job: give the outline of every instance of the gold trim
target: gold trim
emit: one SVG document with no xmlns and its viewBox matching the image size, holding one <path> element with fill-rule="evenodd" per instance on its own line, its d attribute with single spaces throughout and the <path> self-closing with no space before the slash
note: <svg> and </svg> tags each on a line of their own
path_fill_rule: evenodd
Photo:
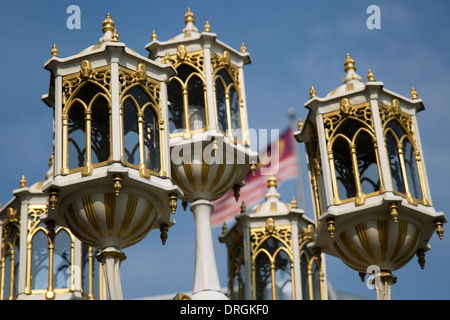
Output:
<svg viewBox="0 0 450 320">
<path fill-rule="evenodd" d="M 128 198 L 125 213 L 122 221 L 117 235 L 120 237 L 122 234 L 130 224 L 134 215 L 138 201 L 138 196 L 132 194 L 128 194 Z"/>
</svg>

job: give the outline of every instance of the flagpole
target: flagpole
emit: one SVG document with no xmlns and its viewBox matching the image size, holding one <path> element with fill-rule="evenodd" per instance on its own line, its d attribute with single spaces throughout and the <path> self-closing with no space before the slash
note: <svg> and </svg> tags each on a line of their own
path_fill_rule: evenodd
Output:
<svg viewBox="0 0 450 320">
<path fill-rule="evenodd" d="M 297 141 L 293 141 L 293 146 L 296 159 L 297 169 L 298 173 L 296 177 L 297 195 L 297 200 L 298 198 L 297 204 L 300 209 L 305 210 L 305 197 L 302 173 L 301 159 L 299 155 L 299 150 Z M 290 108 L 287 113 L 289 120 L 289 124 L 293 133 L 296 131 L 296 113 L 294 108 Z"/>
</svg>

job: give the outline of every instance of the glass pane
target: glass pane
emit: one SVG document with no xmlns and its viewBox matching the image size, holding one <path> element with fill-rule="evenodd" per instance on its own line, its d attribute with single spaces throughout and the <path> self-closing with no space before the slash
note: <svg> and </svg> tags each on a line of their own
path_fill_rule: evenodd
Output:
<svg viewBox="0 0 450 320">
<path fill-rule="evenodd" d="M 110 156 L 110 126 L 109 105 L 107 100 L 103 97 L 98 97 L 95 101 L 91 108 L 92 113 L 91 116 L 92 117 L 91 124 L 91 149 L 92 163 L 96 163 L 103 162 L 108 160 Z"/>
<path fill-rule="evenodd" d="M 255 276 L 256 296 L 256 300 L 272 300 L 272 285 L 271 268 L 270 261 L 268 257 L 264 252 L 260 252 L 255 260 Z"/>
<path fill-rule="evenodd" d="M 49 259 L 48 242 L 48 238 L 45 232 L 40 229 L 34 236 L 32 240 L 31 277 L 31 285 L 32 289 L 47 289 L 48 285 L 48 280 L 49 272 L 48 267 Z"/>
<path fill-rule="evenodd" d="M 71 285 L 71 245 L 71 239 L 69 235 L 66 230 L 62 230 L 57 233 L 55 237 L 54 248 L 54 265 L 53 269 L 54 277 L 54 288 L 69 288 Z"/>
<path fill-rule="evenodd" d="M 308 261 L 306 256 L 304 252 L 302 255 L 301 253 L 300 263 L 301 269 L 302 289 L 302 296 L 303 300 L 310 300 L 309 287 L 308 266 Z"/>
<path fill-rule="evenodd" d="M 230 90 L 230 104 L 231 126 L 233 130 L 234 135 L 240 140 L 242 141 L 242 133 L 241 118 L 240 105 L 239 98 L 238 94 L 234 88 L 233 86 Z"/>
<path fill-rule="evenodd" d="M 218 125 L 220 130 L 226 133 L 228 126 L 225 95 L 225 90 L 221 81 L 220 80 L 216 80 L 215 88 L 216 92 L 217 111 Z"/>
<path fill-rule="evenodd" d="M 15 296 L 18 294 L 19 284 L 19 275 L 20 253 L 20 233 L 18 228 L 14 227 L 10 234 L 10 242 L 14 244 L 14 277 L 13 292 L 13 296 Z"/>
<path fill-rule="evenodd" d="M 159 123 L 158 118 L 154 110 L 151 106 L 147 106 L 144 112 L 144 145 L 145 149 L 144 153 L 145 157 L 145 163 L 147 168 L 154 171 L 159 172 L 161 168 L 160 155 L 160 146 Z"/>
<path fill-rule="evenodd" d="M 316 261 L 314 261 L 312 265 L 312 275 L 313 295 L 314 295 L 313 299 L 316 300 L 321 300 L 320 280 L 320 271 L 317 265 Z"/>
<path fill-rule="evenodd" d="M 147 103 L 151 102 L 151 100 L 146 92 L 139 86 L 135 86 L 133 87 L 132 87 L 126 91 L 125 95 L 131 95 L 136 101 L 140 107 L 142 107 Z"/>
<path fill-rule="evenodd" d="M 380 190 L 380 178 L 379 178 L 377 162 L 374 146 L 371 135 L 365 131 L 361 131 L 358 136 L 355 142 L 356 146 L 357 157 L 358 167 L 360 177 L 360 181 L 363 193 L 367 194 Z"/>
<path fill-rule="evenodd" d="M 123 102 L 123 117 L 124 139 L 124 157 L 127 162 L 132 164 L 139 165 L 140 160 L 139 157 L 139 141 L 138 120 L 136 108 L 130 97 Z"/>
<path fill-rule="evenodd" d="M 174 80 L 169 83 L 168 90 L 168 99 L 169 121 L 169 129 L 171 133 L 183 132 L 186 127 L 185 124 L 185 119 L 183 103 L 183 93 L 181 84 L 178 81 Z"/>
<path fill-rule="evenodd" d="M 405 167 L 408 181 L 409 189 L 413 197 L 419 200 L 423 200 L 417 164 L 415 156 L 415 152 L 409 140 L 405 139 L 403 143 L 404 149 Z"/>
<path fill-rule="evenodd" d="M 318 142 L 317 141 L 316 146 L 314 164 L 311 164 L 316 166 L 315 169 L 317 187 L 317 191 L 319 199 L 318 198 L 320 208 L 320 212 L 323 213 L 326 211 L 327 207 L 327 202 L 325 190 L 324 180 L 320 155 L 319 146 Z"/>
<path fill-rule="evenodd" d="M 356 193 L 356 187 L 354 177 L 354 172 L 352 164 L 348 142 L 343 138 L 338 137 L 335 141 L 332 148 L 334 159 L 334 161 L 339 198 L 344 199 L 355 197 Z"/>
<path fill-rule="evenodd" d="M 192 73 L 196 72 L 196 70 L 188 65 L 182 64 L 177 69 L 177 76 L 181 81 L 185 83 L 187 79 Z"/>
<path fill-rule="evenodd" d="M 86 153 L 86 138 L 85 115 L 85 109 L 79 102 L 75 102 L 71 107 L 68 114 L 68 165 L 70 169 L 77 168 L 84 166 Z"/>
<path fill-rule="evenodd" d="M 406 193 L 406 191 L 401 169 L 396 141 L 390 130 L 386 134 L 386 141 L 387 147 L 391 173 L 393 184 L 395 190 L 402 193 Z"/>
<path fill-rule="evenodd" d="M 288 255 L 285 251 L 281 250 L 277 255 L 275 259 L 275 273 L 276 295 L 276 300 L 292 300 L 292 289 L 291 266 L 291 261 Z"/>
<path fill-rule="evenodd" d="M 194 76 L 189 80 L 188 85 L 188 93 L 189 115 L 189 124 L 191 130 L 199 130 L 204 128 L 206 124 L 205 102 L 204 95 L 204 85 L 202 80 L 196 76 Z"/>
</svg>

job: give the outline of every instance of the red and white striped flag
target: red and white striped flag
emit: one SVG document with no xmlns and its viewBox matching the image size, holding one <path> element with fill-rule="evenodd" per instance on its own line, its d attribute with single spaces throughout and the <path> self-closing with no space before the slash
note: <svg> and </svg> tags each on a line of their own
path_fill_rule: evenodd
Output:
<svg viewBox="0 0 450 320">
<path fill-rule="evenodd" d="M 292 130 L 289 126 L 279 137 L 277 140 L 270 143 L 264 151 L 260 152 L 260 162 L 254 176 L 249 172 L 244 180 L 245 184 L 240 190 L 240 199 L 236 201 L 233 190 L 229 191 L 221 198 L 213 202 L 214 208 L 211 218 L 211 223 L 212 227 L 218 226 L 230 220 L 236 215 L 240 213 L 240 207 L 243 200 L 248 208 L 254 205 L 263 199 L 267 190 L 267 184 L 270 174 L 273 173 L 279 185 L 286 180 L 297 178 L 298 172 L 298 161 L 294 146 L 293 134 Z"/>
</svg>

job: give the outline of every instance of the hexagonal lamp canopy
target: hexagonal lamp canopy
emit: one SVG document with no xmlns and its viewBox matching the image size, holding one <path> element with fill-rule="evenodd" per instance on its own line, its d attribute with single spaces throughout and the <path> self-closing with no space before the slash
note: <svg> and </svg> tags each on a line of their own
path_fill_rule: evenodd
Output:
<svg viewBox="0 0 450 320">
<path fill-rule="evenodd" d="M 310 90 L 311 98 L 304 104 L 309 111 L 305 121 L 299 120 L 298 129 L 294 134 L 297 140 L 305 143 L 312 196 L 318 229 L 314 246 L 326 253 L 338 257 L 347 265 L 362 274 L 370 273 L 367 268 L 376 268 L 382 280 L 378 292 L 378 298 L 390 298 L 390 284 L 394 282 L 392 271 L 403 267 L 416 253 L 423 268 L 425 250 L 429 249 L 428 243 L 435 229 L 441 239 L 443 232 L 442 224 L 446 222 L 443 212 L 436 212 L 432 204 L 416 116 L 424 107 L 422 100 L 418 98 L 417 91 L 413 88 L 409 99 L 384 88 L 383 82 L 376 81 L 374 75 L 369 69 L 365 83 L 357 73 L 354 61 L 348 53 L 344 64 L 346 75 L 342 85 L 332 91 L 324 98 L 317 97 L 314 87 Z"/>
<path fill-rule="evenodd" d="M 109 13 L 103 23 L 103 35 L 97 44 L 89 47 L 76 55 L 61 59 L 55 45 L 52 50 L 52 57 L 44 66 L 51 73 L 50 92 L 43 99 L 54 111 L 54 178 L 45 185 L 44 189 L 49 195 L 49 211 L 47 220 L 55 220 L 58 225 L 66 225 L 82 242 L 101 249 L 98 259 L 104 264 L 110 299 L 122 299 L 118 267 L 125 256 L 121 250 L 142 240 L 154 228 L 161 229 L 163 242 L 167 236 L 167 230 L 175 222 L 170 218 L 176 207 L 176 200 L 183 192 L 172 183 L 170 169 L 166 81 L 177 72 L 170 64 L 163 66 L 140 55 L 120 42 Z"/>
</svg>

